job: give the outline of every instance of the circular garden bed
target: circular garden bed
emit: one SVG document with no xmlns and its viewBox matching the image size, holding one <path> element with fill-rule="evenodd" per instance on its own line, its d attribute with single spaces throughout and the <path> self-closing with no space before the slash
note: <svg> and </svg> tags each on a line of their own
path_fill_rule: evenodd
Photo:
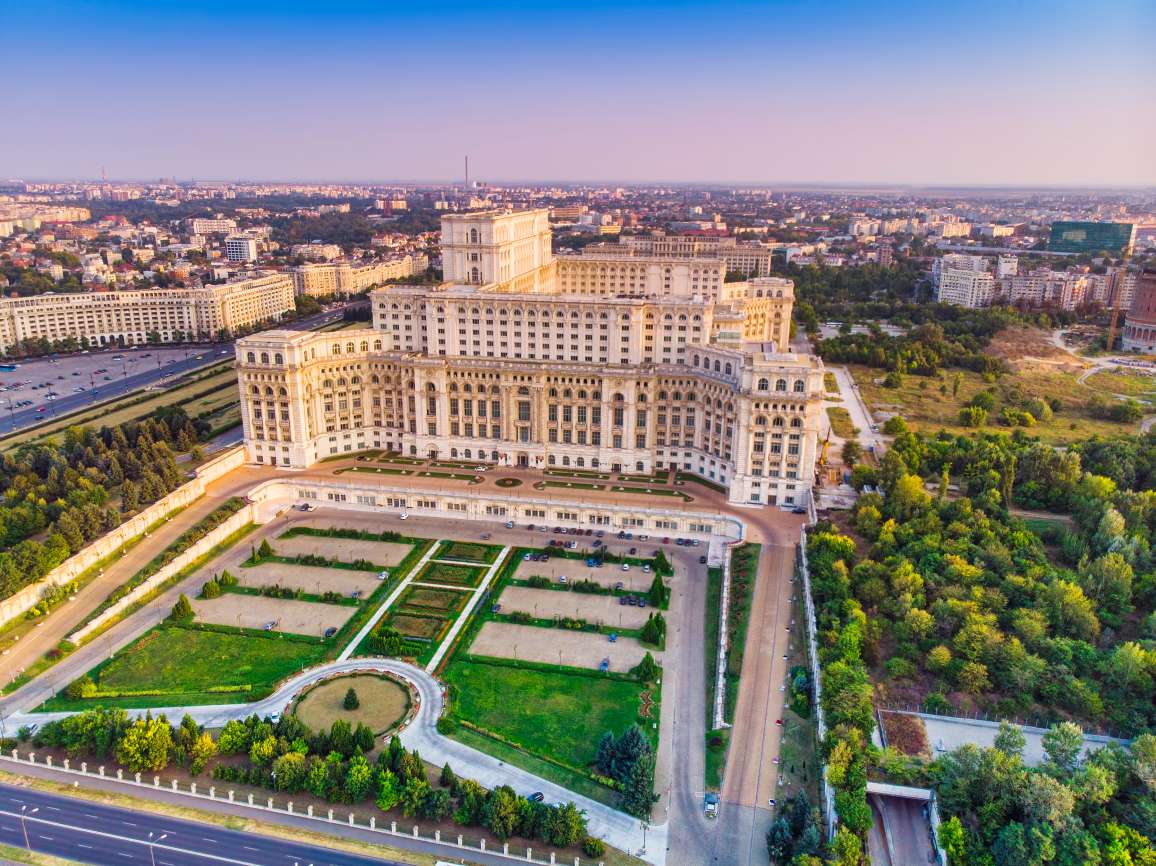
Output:
<svg viewBox="0 0 1156 866">
<path fill-rule="evenodd" d="M 510 478 L 500 478 L 495 481 L 496 486 L 507 488 L 514 488 L 522 485 L 522 480 L 515 478 Z"/>
<path fill-rule="evenodd" d="M 328 730 L 336 719 L 344 719 L 354 726 L 361 722 L 379 735 L 393 731 L 409 719 L 414 707 L 414 701 L 408 686 L 396 678 L 374 672 L 342 675 L 317 683 L 298 696 L 292 711 L 311 730 Z M 357 693 L 357 708 L 345 709 L 346 695 L 351 688 Z"/>
</svg>

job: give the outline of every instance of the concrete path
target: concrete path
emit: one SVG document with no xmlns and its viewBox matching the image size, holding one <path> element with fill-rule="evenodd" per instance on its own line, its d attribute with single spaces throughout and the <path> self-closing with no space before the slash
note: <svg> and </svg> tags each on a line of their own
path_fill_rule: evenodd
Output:
<svg viewBox="0 0 1156 866">
<path fill-rule="evenodd" d="M 199 724 L 213 728 L 223 727 L 228 721 L 244 719 L 253 714 L 275 717 L 288 710 L 295 696 L 311 685 L 339 674 L 369 671 L 389 672 L 406 681 L 418 695 L 416 716 L 399 737 L 407 749 L 418 749 L 424 760 L 436 766 L 449 763 L 459 775 L 476 780 L 488 788 L 509 785 L 522 794 L 543 792 L 546 802 L 573 802 L 586 813 L 590 833 L 617 848 L 635 853 L 642 847 L 642 830 L 638 821 L 630 816 L 484 754 L 438 733 L 436 725 L 445 705 L 442 685 L 423 669 L 402 661 L 379 658 L 358 658 L 329 663 L 298 674 L 264 700 L 248 704 L 232 704 L 128 710 L 130 717 L 162 714 L 175 724 L 187 713 Z M 666 827 L 651 827 L 648 833 L 646 860 L 658 866 L 665 863 Z M 30 724 L 40 724 L 72 715 L 67 712 L 50 713 L 16 713 L 5 721 L 14 728 Z"/>
<path fill-rule="evenodd" d="M 342 662 L 348 659 L 396 600 L 404 591 L 430 560 L 441 542 L 434 541 L 428 548 L 416 564 L 392 592 L 385 599 L 365 625 L 338 656 L 337 661 Z"/>
<path fill-rule="evenodd" d="M 465 625 L 480 600 L 501 568 L 511 550 L 510 546 L 504 546 L 495 560 L 490 566 L 479 585 L 473 591 L 471 597 L 427 665 L 426 670 L 430 672 L 436 671 L 438 667 L 459 633 Z M 440 562 L 453 562 L 450 560 L 436 560 Z"/>
</svg>

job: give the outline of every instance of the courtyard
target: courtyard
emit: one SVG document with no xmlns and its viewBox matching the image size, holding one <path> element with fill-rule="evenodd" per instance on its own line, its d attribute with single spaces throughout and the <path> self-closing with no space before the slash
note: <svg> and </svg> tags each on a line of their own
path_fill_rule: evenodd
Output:
<svg viewBox="0 0 1156 866">
<path fill-rule="evenodd" d="M 291 564 L 276 562 L 264 562 L 255 566 L 245 566 L 234 572 L 241 586 L 256 588 L 278 586 L 318 595 L 331 591 L 348 597 L 355 591 L 366 597 L 373 592 L 379 584 L 377 572 L 340 568 Z M 278 540 L 276 549 L 280 552 L 282 543 Z"/>
</svg>

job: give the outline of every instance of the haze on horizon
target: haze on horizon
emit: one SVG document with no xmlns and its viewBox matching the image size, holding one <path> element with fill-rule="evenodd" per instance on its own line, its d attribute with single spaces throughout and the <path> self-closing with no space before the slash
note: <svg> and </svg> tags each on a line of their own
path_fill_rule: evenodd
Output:
<svg viewBox="0 0 1156 866">
<path fill-rule="evenodd" d="M 111 178 L 239 179 L 288 181 L 459 180 L 467 152 L 475 179 L 743 184 L 973 186 L 1131 186 L 1156 184 L 1156 60 L 1147 43 L 1156 28 L 1156 6 L 1144 0 L 930 6 L 908 3 L 683 2 L 442 4 L 393 8 L 366 0 L 234 4 L 208 0 L 191 9 L 174 2 L 44 2 L 0 11 L 11 77 L 0 98 L 0 114 L 23 132 L 0 137 L 0 177 L 97 178 L 103 165 Z"/>
</svg>

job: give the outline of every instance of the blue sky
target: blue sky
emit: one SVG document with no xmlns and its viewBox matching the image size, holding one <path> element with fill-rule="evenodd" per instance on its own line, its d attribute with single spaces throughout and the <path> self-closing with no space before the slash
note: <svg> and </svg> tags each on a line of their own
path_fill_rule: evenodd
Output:
<svg viewBox="0 0 1156 866">
<path fill-rule="evenodd" d="M 583 2 L 398 4 L 387 2 L 69 2 L 0 0 L 0 25 L 9 76 L 0 92 L 0 114 L 19 135 L 0 135 L 0 176 L 95 177 L 103 164 L 115 178 L 454 179 L 467 152 L 476 178 L 653 181 L 1020 184 L 1155 184 L 1156 143 L 1156 3 L 1146 0 L 1087 2 L 922 3 L 792 2 L 689 3 Z"/>
</svg>

